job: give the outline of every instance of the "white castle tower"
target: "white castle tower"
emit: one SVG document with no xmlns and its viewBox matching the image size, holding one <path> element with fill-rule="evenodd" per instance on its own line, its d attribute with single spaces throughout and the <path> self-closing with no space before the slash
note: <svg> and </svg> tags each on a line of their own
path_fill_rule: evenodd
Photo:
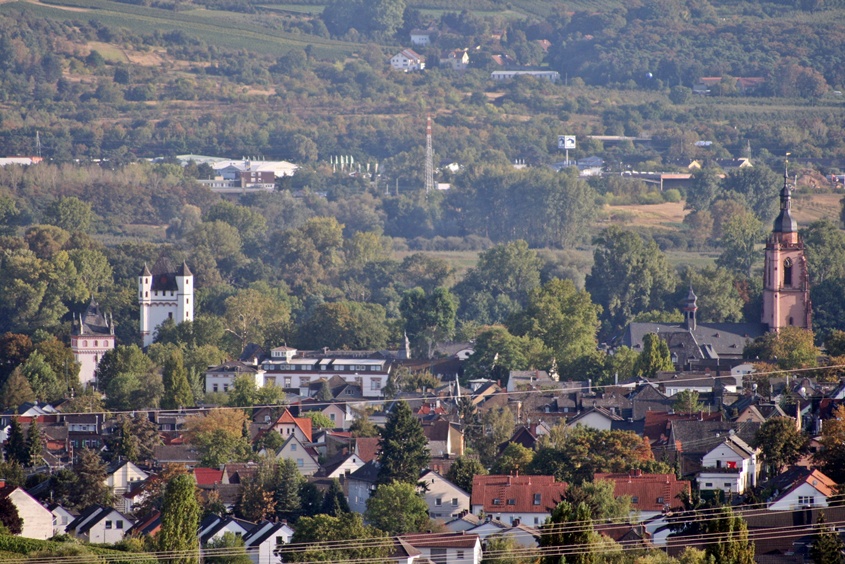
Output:
<svg viewBox="0 0 845 564">
<path fill-rule="evenodd" d="M 146 264 L 139 277 L 140 326 L 144 348 L 153 343 L 157 328 L 167 319 L 173 319 L 176 324 L 193 320 L 193 275 L 185 262 L 178 268 L 173 267 L 170 261 L 165 257 L 160 257 L 150 272 Z"/>
</svg>

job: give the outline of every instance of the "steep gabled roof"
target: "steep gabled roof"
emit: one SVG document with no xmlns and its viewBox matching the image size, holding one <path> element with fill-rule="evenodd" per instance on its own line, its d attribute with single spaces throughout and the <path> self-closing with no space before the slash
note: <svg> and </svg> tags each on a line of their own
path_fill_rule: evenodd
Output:
<svg viewBox="0 0 845 564">
<path fill-rule="evenodd" d="M 309 418 L 298 418 L 293 416 L 289 410 L 285 408 L 281 415 L 274 424 L 273 427 L 282 424 L 293 424 L 302 431 L 308 442 L 312 442 L 312 420 Z"/>
</svg>

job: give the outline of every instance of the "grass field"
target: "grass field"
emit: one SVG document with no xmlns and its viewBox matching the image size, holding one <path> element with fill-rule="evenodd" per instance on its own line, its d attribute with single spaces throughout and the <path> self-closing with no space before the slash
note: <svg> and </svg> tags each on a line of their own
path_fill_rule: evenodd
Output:
<svg viewBox="0 0 845 564">
<path fill-rule="evenodd" d="M 303 48 L 310 45 L 318 56 L 330 58 L 343 58 L 360 49 L 360 45 L 307 35 L 286 32 L 266 26 L 256 25 L 256 15 L 200 9 L 179 12 L 103 0 L 41 0 L 37 2 L 19 1 L 0 4 L 0 13 L 27 10 L 40 17 L 63 20 L 74 19 L 96 20 L 110 26 L 125 28 L 144 33 L 180 30 L 211 45 L 233 49 L 248 49 L 275 55 L 282 55 L 295 48 Z"/>
</svg>

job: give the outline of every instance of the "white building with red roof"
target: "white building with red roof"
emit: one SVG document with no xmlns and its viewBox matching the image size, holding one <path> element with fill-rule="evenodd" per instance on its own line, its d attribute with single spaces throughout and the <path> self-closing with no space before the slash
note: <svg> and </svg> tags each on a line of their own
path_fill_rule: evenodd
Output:
<svg viewBox="0 0 845 564">
<path fill-rule="evenodd" d="M 473 480 L 471 499 L 471 511 L 477 515 L 483 513 L 501 521 L 512 524 L 517 521 L 525 525 L 536 527 L 543 525 L 561 499 L 568 485 L 564 482 L 557 482 L 554 476 L 534 476 L 476 475 Z"/>
</svg>

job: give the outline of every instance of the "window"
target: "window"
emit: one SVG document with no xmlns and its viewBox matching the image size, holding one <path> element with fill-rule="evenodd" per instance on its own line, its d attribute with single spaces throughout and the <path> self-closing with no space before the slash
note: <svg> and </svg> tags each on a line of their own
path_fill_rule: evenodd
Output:
<svg viewBox="0 0 845 564">
<path fill-rule="evenodd" d="M 380 390 L 382 386 L 381 383 L 381 378 L 373 378 L 371 381 L 371 390 L 375 391 Z"/>
<path fill-rule="evenodd" d="M 541 497 L 542 497 L 541 493 L 535 493 L 533 497 L 533 505 L 540 505 L 541 503 Z"/>
<path fill-rule="evenodd" d="M 725 482 L 724 485 L 725 488 L 731 488 L 732 484 L 729 482 Z"/>
<path fill-rule="evenodd" d="M 304 459 L 300 458 L 299 457 L 296 461 L 298 467 L 304 467 Z"/>
<path fill-rule="evenodd" d="M 799 505 L 804 506 L 813 506 L 814 504 L 814 496 L 799 496 L 798 501 Z"/>
<path fill-rule="evenodd" d="M 168 312 L 168 319 L 173 319 L 173 312 Z"/>
<path fill-rule="evenodd" d="M 456 553 L 456 558 L 459 559 L 463 559 L 464 557 L 464 551 L 462 550 L 457 550 Z"/>
<path fill-rule="evenodd" d="M 285 376 L 284 379 L 284 387 L 289 388 L 291 387 L 291 377 L 289 376 Z"/>
<path fill-rule="evenodd" d="M 657 503 L 660 504 L 664 504 L 664 498 L 662 497 L 658 497 L 657 499 Z"/>
<path fill-rule="evenodd" d="M 310 385 L 310 377 L 304 376 L 300 376 L 300 387 L 304 387 Z"/>
<path fill-rule="evenodd" d="M 275 542 L 276 540 L 276 545 L 280 545 L 284 544 L 284 538 L 281 536 L 276 536 Z"/>
<path fill-rule="evenodd" d="M 631 501 L 633 504 L 637 504 L 639 500 L 638 496 L 633 496 L 631 500 Z"/>
<path fill-rule="evenodd" d="M 224 392 L 228 392 L 229 388 L 229 384 L 228 383 L 224 383 L 223 386 L 223 390 Z"/>
<path fill-rule="evenodd" d="M 123 520 L 117 520 L 115 524 L 116 524 L 116 529 L 121 530 L 123 529 L 124 524 Z"/>
<path fill-rule="evenodd" d="M 332 422 L 335 422 L 336 418 L 336 414 L 330 412 L 329 417 Z"/>
<path fill-rule="evenodd" d="M 501 500 L 502 499 L 497 498 L 493 499 L 493 505 L 501 505 Z"/>
<path fill-rule="evenodd" d="M 442 505 L 442 498 L 436 498 L 435 501 L 435 506 L 439 506 L 438 507 Z"/>
<path fill-rule="evenodd" d="M 217 392 L 219 391 L 218 386 L 219 385 L 215 383 L 214 385 L 213 383 L 213 392 Z"/>
<path fill-rule="evenodd" d="M 451 502 L 452 506 L 458 506 L 458 498 L 452 498 Z"/>
<path fill-rule="evenodd" d="M 295 443 L 291 443 L 291 448 L 289 449 L 293 452 L 296 452 L 297 450 L 297 445 Z"/>
<path fill-rule="evenodd" d="M 713 483 L 711 482 L 706 482 L 705 485 L 705 487 L 711 488 L 713 487 Z"/>
<path fill-rule="evenodd" d="M 784 262 L 784 278 L 783 285 L 786 287 L 792 287 L 792 277 L 793 263 L 791 258 L 787 258 Z"/>
<path fill-rule="evenodd" d="M 113 528 L 113 522 L 110 520 L 106 520 L 105 523 L 105 529 L 109 530 Z"/>
<path fill-rule="evenodd" d="M 515 505 L 516 500 L 514 499 L 516 498 L 509 498 L 507 501 L 507 505 Z"/>
</svg>

